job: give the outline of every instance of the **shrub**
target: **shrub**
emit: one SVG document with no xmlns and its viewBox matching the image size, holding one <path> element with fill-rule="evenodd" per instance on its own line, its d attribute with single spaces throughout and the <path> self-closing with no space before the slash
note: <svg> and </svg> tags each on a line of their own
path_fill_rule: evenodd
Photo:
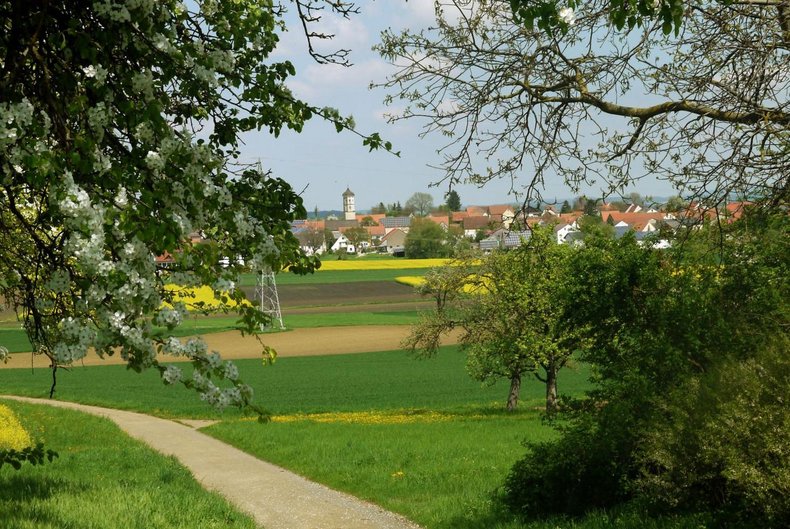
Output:
<svg viewBox="0 0 790 529">
<path fill-rule="evenodd" d="M 663 408 L 666 419 L 658 424 L 644 439 L 639 451 L 640 467 L 645 470 L 636 482 L 638 492 L 662 509 L 677 507 L 720 511 L 736 527 L 780 527 L 783 520 L 790 520 L 790 407 L 790 362 L 787 357 L 788 340 L 778 337 L 778 344 L 769 347 L 759 346 L 755 358 L 740 362 L 727 361 L 700 379 L 691 381 L 671 394 Z"/>
</svg>

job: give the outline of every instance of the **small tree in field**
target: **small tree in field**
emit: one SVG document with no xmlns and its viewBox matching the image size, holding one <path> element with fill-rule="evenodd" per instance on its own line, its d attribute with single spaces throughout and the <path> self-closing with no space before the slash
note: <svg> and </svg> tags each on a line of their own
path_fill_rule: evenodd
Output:
<svg viewBox="0 0 790 529">
<path fill-rule="evenodd" d="M 455 328 L 463 329 L 460 342 L 468 354 L 468 368 L 471 375 L 480 381 L 492 383 L 500 379 L 507 379 L 510 383 L 506 408 L 511 411 L 517 408 L 523 376 L 532 374 L 546 385 L 546 410 L 551 413 L 558 409 L 558 373 L 567 363 L 573 353 L 584 346 L 583 329 L 566 325 L 566 313 L 572 305 L 562 293 L 570 280 L 566 265 L 569 248 L 555 244 L 550 229 L 537 229 L 529 241 L 517 250 L 495 253 L 485 257 L 467 257 L 427 275 L 422 291 L 437 298 L 437 309 L 423 316 L 404 343 L 416 353 L 429 356 L 437 353 L 441 335 Z"/>
</svg>

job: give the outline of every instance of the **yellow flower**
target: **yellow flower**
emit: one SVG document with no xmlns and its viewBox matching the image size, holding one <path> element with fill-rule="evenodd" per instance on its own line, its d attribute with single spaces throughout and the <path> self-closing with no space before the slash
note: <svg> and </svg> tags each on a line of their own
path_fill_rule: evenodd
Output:
<svg viewBox="0 0 790 529">
<path fill-rule="evenodd" d="M 212 309 L 218 308 L 221 304 L 220 300 L 216 299 L 212 288 L 208 286 L 202 286 L 194 288 L 183 287 L 178 285 L 169 284 L 165 286 L 165 290 L 170 291 L 174 293 L 174 302 L 183 302 L 188 310 L 200 310 L 201 308 Z M 227 306 L 232 307 L 238 305 L 233 301 L 228 299 Z M 172 305 L 168 303 L 163 303 L 164 307 L 172 308 Z M 251 302 L 244 300 L 243 305 L 249 305 Z M 202 307 L 197 304 L 202 303 Z"/>
<path fill-rule="evenodd" d="M 394 279 L 398 283 L 410 286 L 415 287 L 415 288 L 420 286 L 426 282 L 425 278 L 421 276 L 399 276 Z"/>
<path fill-rule="evenodd" d="M 32 445 L 32 441 L 29 434 L 23 427 L 11 409 L 4 405 L 0 404 L 0 450 L 21 450 Z"/>
</svg>

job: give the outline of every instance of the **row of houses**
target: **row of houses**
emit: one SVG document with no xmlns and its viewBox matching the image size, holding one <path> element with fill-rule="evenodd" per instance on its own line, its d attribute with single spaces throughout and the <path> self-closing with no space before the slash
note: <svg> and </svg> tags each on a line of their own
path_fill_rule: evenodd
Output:
<svg viewBox="0 0 790 529">
<path fill-rule="evenodd" d="M 485 206 L 469 206 L 465 210 L 446 214 L 432 214 L 422 218 L 439 225 L 446 230 L 454 227 L 467 238 L 479 240 L 481 249 L 488 250 L 493 248 L 514 246 L 529 237 L 529 228 L 538 225 L 553 225 L 558 244 L 570 243 L 581 238 L 578 222 L 584 212 L 558 213 L 552 205 L 544 208 L 518 208 L 500 204 Z M 292 230 L 306 254 L 323 253 L 327 251 L 354 253 L 373 250 L 397 254 L 403 250 L 406 238 L 415 216 L 389 217 L 383 214 L 356 214 L 354 207 L 354 195 L 348 188 L 343 195 L 344 214 L 342 219 L 321 219 L 301 220 L 293 223 Z M 740 217 L 749 202 L 731 202 L 721 208 L 705 207 L 698 203 L 691 203 L 683 210 L 673 213 L 632 204 L 623 212 L 608 204 L 601 204 L 598 209 L 602 221 L 612 225 L 617 238 L 632 230 L 640 241 L 664 228 L 674 231 L 682 225 L 696 223 L 703 219 L 725 219 L 729 222 Z M 667 240 L 658 240 L 651 243 L 662 248 L 669 244 Z M 365 237 L 359 237 L 361 228 Z"/>
<path fill-rule="evenodd" d="M 751 202 L 745 201 L 729 202 L 722 207 L 706 207 L 694 202 L 678 212 L 664 212 L 654 209 L 631 206 L 623 212 L 604 206 L 599 209 L 601 220 L 612 227 L 614 238 L 620 238 L 631 231 L 641 244 L 649 242 L 653 248 L 668 248 L 671 242 L 665 235 L 676 232 L 681 227 L 694 229 L 701 226 L 704 221 L 730 223 L 740 218 Z M 542 225 L 552 225 L 558 244 L 574 244 L 583 237 L 578 223 L 584 212 L 558 213 L 548 207 L 541 215 L 527 216 L 525 225 L 529 226 Z M 520 245 L 532 235 L 530 230 L 510 230 L 502 226 L 480 242 L 480 247 L 484 252 L 499 248 L 512 248 Z"/>
</svg>

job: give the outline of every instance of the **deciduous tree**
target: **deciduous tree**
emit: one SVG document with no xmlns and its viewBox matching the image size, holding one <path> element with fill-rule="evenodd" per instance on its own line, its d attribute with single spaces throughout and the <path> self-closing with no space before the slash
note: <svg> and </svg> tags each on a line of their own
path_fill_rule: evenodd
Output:
<svg viewBox="0 0 790 529">
<path fill-rule="evenodd" d="M 450 247 L 447 243 L 447 232 L 438 224 L 432 221 L 419 218 L 414 218 L 405 239 L 405 253 L 407 258 L 430 258 L 445 257 L 449 255 Z"/>
<path fill-rule="evenodd" d="M 304 255 L 288 226 L 291 220 L 306 217 L 301 198 L 284 180 L 238 163 L 240 134 L 261 128 L 276 136 L 284 129 L 299 131 L 312 116 L 319 115 L 343 130 L 352 125 L 334 110 L 316 108 L 294 97 L 285 84 L 295 69 L 289 61 L 272 58 L 283 13 L 282 6 L 246 0 L 230 2 L 161 0 L 84 2 L 69 0 L 54 2 L 2 2 L 0 12 L 0 247 L 11 248 L 0 262 L 0 290 L 19 311 L 36 353 L 48 356 L 55 371 L 80 360 L 92 346 L 100 356 L 120 354 L 134 370 L 157 368 L 166 384 L 181 383 L 200 392 L 209 403 L 219 406 L 248 404 L 252 394 L 232 363 L 223 361 L 200 340 L 182 341 L 154 333 L 154 325 L 174 329 L 184 320 L 185 308 L 164 285 L 211 285 L 225 310 L 245 296 L 233 286 L 240 269 L 237 256 L 254 270 L 290 268 L 301 273 L 315 269 L 317 261 Z M 323 54 L 312 45 L 321 35 L 309 28 L 322 9 L 346 16 L 357 9 L 349 2 L 292 1 L 304 23 L 311 53 L 318 59 L 344 61 L 343 52 Z M 266 318 L 253 307 L 240 305 L 240 327 L 250 331 Z M 177 366 L 163 364 L 157 354 L 187 357 L 194 367 L 189 377 Z M 370 148 L 384 146 L 377 134 L 363 140 Z M 199 230 L 209 241 L 193 245 L 190 234 Z M 162 267 L 154 257 L 169 254 L 174 262 Z M 231 267 L 221 268 L 221 258 L 230 257 Z"/>
<path fill-rule="evenodd" d="M 377 50 L 399 68 L 383 86 L 388 90 L 387 101 L 406 106 L 392 116 L 393 120 L 415 118 L 425 121 L 425 134 L 436 133 L 446 136 L 442 162 L 448 181 L 482 183 L 527 172 L 533 177 L 522 184 L 535 196 L 548 176 L 558 175 L 573 187 L 594 183 L 615 194 L 646 174 L 668 180 L 686 196 L 701 192 L 711 201 L 738 190 L 743 195 L 780 196 L 788 183 L 786 167 L 790 166 L 790 76 L 786 70 L 790 55 L 790 7 L 785 0 L 690 3 L 680 0 L 624 2 L 605 0 L 559 3 L 536 0 L 438 0 L 436 26 L 430 30 L 386 31 Z"/>
<path fill-rule="evenodd" d="M 575 352 L 584 346 L 584 328 L 566 325 L 567 313 L 573 306 L 563 294 L 572 278 L 567 273 L 566 261 L 571 248 L 555 244 L 550 228 L 537 228 L 528 242 L 515 251 L 494 253 L 488 256 L 468 256 L 451 266 L 445 267 L 427 276 L 423 291 L 437 298 L 437 310 L 425 315 L 404 344 L 420 354 L 431 355 L 438 353 L 439 335 L 455 328 L 463 329 L 460 342 L 468 354 L 468 369 L 474 378 L 486 382 L 504 379 L 510 382 L 506 406 L 508 410 L 516 410 L 523 377 L 532 374 L 544 383 L 546 388 L 546 411 L 555 412 L 558 407 L 558 374 Z"/>
<path fill-rule="evenodd" d="M 416 192 L 405 202 L 404 208 L 413 212 L 417 215 L 423 217 L 430 213 L 433 208 L 433 198 L 430 194 L 422 192 Z"/>
</svg>

